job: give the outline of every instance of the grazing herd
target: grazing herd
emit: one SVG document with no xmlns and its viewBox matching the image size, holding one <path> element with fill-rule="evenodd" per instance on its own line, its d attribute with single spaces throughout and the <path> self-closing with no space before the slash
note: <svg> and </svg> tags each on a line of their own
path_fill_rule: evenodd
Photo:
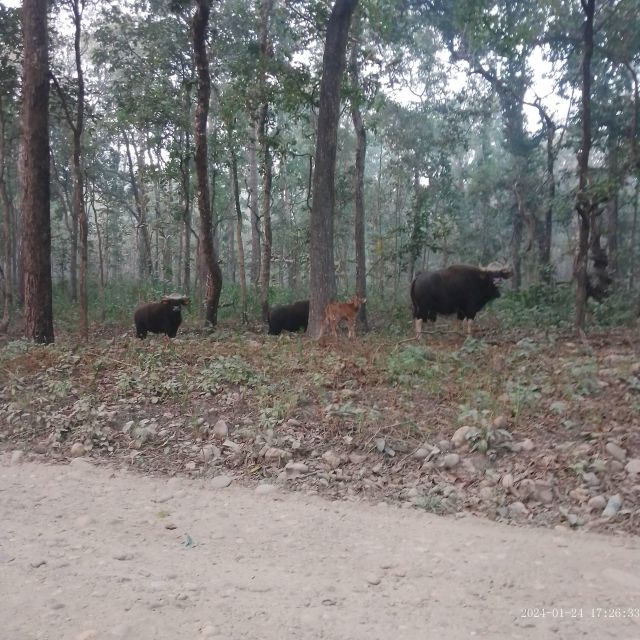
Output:
<svg viewBox="0 0 640 640">
<path fill-rule="evenodd" d="M 454 265 L 443 269 L 418 273 L 411 282 L 410 293 L 417 338 L 422 334 L 422 321 L 435 321 L 438 315 L 455 315 L 467 325 L 467 333 L 471 334 L 471 323 L 477 314 L 486 304 L 501 296 L 496 280 L 509 278 L 512 274 L 508 268 L 488 269 L 465 265 Z M 189 298 L 181 295 L 164 296 L 160 302 L 149 303 L 141 306 L 135 311 L 134 318 L 138 338 L 145 338 L 148 332 L 164 334 L 171 338 L 175 337 L 182 320 L 181 308 L 189 304 Z M 307 329 L 309 318 L 309 300 L 302 300 L 291 304 L 274 307 L 268 315 L 268 334 L 279 335 L 284 331 L 295 332 Z M 326 306 L 320 330 L 320 338 L 329 330 L 337 337 L 338 327 L 342 321 L 346 322 L 349 337 L 354 339 L 358 313 L 367 300 L 356 296 L 346 302 L 332 302 Z"/>
</svg>

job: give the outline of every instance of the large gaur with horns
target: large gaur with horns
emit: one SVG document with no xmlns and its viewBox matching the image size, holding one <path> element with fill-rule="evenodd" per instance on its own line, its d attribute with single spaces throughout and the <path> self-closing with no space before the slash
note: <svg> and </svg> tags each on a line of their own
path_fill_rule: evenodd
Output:
<svg viewBox="0 0 640 640">
<path fill-rule="evenodd" d="M 136 335 L 141 339 L 145 338 L 148 332 L 157 333 L 163 333 L 171 338 L 175 337 L 182 320 L 181 313 L 181 309 L 189 303 L 189 298 L 178 294 L 171 294 L 173 295 L 163 297 L 160 302 L 155 302 L 142 305 L 134 312 L 134 319 L 136 330 Z"/>
<path fill-rule="evenodd" d="M 440 270 L 421 272 L 413 278 L 410 291 L 417 336 L 422 332 L 422 321 L 429 320 L 435 322 L 437 315 L 456 315 L 461 320 L 473 320 L 478 312 L 490 301 L 501 296 L 495 280 L 511 277 L 512 271 L 507 268 L 485 269 L 468 265 L 453 265 Z M 470 332 L 469 322 L 466 329 Z"/>
</svg>

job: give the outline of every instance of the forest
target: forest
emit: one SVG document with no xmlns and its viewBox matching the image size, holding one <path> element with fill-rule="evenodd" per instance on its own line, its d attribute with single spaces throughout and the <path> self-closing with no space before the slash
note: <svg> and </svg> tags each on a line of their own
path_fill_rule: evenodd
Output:
<svg viewBox="0 0 640 640">
<path fill-rule="evenodd" d="M 0 339 L 2 441 L 53 458 L 75 455 L 124 456 L 141 469 L 196 473 L 243 469 L 246 477 L 281 477 L 338 496 L 356 494 L 395 496 L 437 513 L 474 508 L 495 517 L 581 525 L 604 510 L 598 524 L 632 530 L 638 513 L 640 371 L 638 367 L 640 140 L 640 3 L 636 0 L 333 0 L 221 0 L 26 0 L 0 3 Z M 418 273 L 456 264 L 510 270 L 499 297 L 479 315 L 477 333 L 467 338 L 440 319 L 417 343 L 411 326 L 410 284 Z M 171 294 L 188 300 L 176 338 L 135 338 L 134 309 Z M 362 298 L 356 339 L 319 337 L 325 305 L 355 296 Z M 269 313 L 276 305 L 310 300 L 308 335 L 266 336 Z"/>
<path fill-rule="evenodd" d="M 397 2 L 365 3 L 356 7 L 346 46 L 332 195 L 332 296 L 362 293 L 373 307 L 408 307 L 408 286 L 416 271 L 460 262 L 483 266 L 496 261 L 513 265 L 512 289 L 548 305 L 563 296 L 564 320 L 572 321 L 574 266 L 587 269 L 596 304 L 609 296 L 608 311 L 624 321 L 637 310 L 638 230 L 638 115 L 636 3 L 602 3 L 594 17 L 593 53 L 589 65 L 589 147 L 585 178 L 577 154 L 584 146 L 583 65 L 585 13 L 578 2 Z M 49 18 L 51 203 L 51 265 L 56 319 L 71 329 L 86 296 L 90 321 L 125 321 L 136 303 L 175 291 L 194 298 L 194 320 L 205 321 L 207 266 L 199 214 L 194 121 L 198 95 L 198 70 L 191 42 L 191 3 L 53 2 Z M 266 2 L 214 4 L 205 34 L 210 81 L 206 149 L 210 233 L 220 274 L 220 302 L 224 317 L 260 319 L 268 305 L 309 296 L 311 247 L 316 236 L 311 217 L 324 31 L 330 8 L 325 2 Z M 20 317 L 23 302 L 19 171 L 22 47 L 20 9 L 2 5 L 1 189 L 3 326 Z M 586 251 L 580 244 L 581 218 L 586 220 Z M 362 282 L 355 286 L 360 258 Z"/>
</svg>

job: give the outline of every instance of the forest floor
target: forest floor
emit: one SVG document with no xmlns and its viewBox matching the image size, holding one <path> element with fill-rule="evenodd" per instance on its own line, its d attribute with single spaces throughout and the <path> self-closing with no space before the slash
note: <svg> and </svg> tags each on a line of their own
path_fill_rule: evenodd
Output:
<svg viewBox="0 0 640 640">
<path fill-rule="evenodd" d="M 640 333 L 636 327 L 589 333 L 585 338 L 553 331 L 500 331 L 487 319 L 474 339 L 467 339 L 446 323 L 438 323 L 419 344 L 407 335 L 395 337 L 374 332 L 351 341 L 344 337 L 316 342 L 303 335 L 273 336 L 223 325 L 211 333 L 182 327 L 175 341 L 154 335 L 141 342 L 129 328 L 109 327 L 94 331 L 89 345 L 79 344 L 74 336 L 59 334 L 53 346 L 35 346 L 21 339 L 0 343 L 0 448 L 15 462 L 38 460 L 65 464 L 77 456 L 140 473 L 210 480 L 218 486 L 272 484 L 334 500 L 384 502 L 440 514 L 473 514 L 513 524 L 574 528 L 619 534 L 640 532 Z"/>
</svg>

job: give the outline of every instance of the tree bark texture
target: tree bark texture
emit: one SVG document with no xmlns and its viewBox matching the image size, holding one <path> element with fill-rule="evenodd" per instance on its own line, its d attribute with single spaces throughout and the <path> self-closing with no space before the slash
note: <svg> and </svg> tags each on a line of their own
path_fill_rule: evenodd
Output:
<svg viewBox="0 0 640 640">
<path fill-rule="evenodd" d="M 258 200 L 258 175 L 257 142 L 258 135 L 257 128 L 257 122 L 252 122 L 248 146 L 249 171 L 248 198 L 250 213 L 251 237 L 251 248 L 250 281 L 252 286 L 257 288 L 259 280 L 261 248 L 260 236 L 261 232 L 260 218 Z"/>
<path fill-rule="evenodd" d="M 633 290 L 637 281 L 636 276 L 638 257 L 637 237 L 638 235 L 638 222 L 640 203 L 640 181 L 636 180 L 633 199 L 633 212 L 631 230 L 629 242 L 630 244 L 630 255 L 629 274 L 627 286 L 628 290 Z"/>
<path fill-rule="evenodd" d="M 555 124 L 545 112 L 544 117 L 546 132 L 546 179 L 547 183 L 546 196 L 546 202 L 543 227 L 540 236 L 539 250 L 540 260 L 541 280 L 549 282 L 551 278 L 551 253 L 553 226 L 553 207 L 555 200 L 555 163 L 556 153 L 554 147 L 554 141 L 556 129 Z"/>
<path fill-rule="evenodd" d="M 219 265 L 213 242 L 212 230 L 211 209 L 207 159 L 207 122 L 211 89 L 206 39 L 206 34 L 210 12 L 210 0 L 196 0 L 192 26 L 192 40 L 198 81 L 197 90 L 197 101 L 195 115 L 195 159 L 197 179 L 197 198 L 200 221 L 200 241 L 207 272 L 205 322 L 214 327 L 217 323 L 217 314 L 222 286 L 222 272 Z"/>
<path fill-rule="evenodd" d="M 631 64 L 627 64 L 626 67 L 630 74 L 633 86 L 633 111 L 630 134 L 632 158 L 631 157 L 632 165 L 636 178 L 633 201 L 633 213 L 630 240 L 630 258 L 628 282 L 628 289 L 631 290 L 636 283 L 637 247 L 638 211 L 639 207 L 640 187 L 640 153 L 638 147 L 638 140 L 637 136 L 640 117 L 640 92 L 638 86 L 638 79 L 634 68 Z"/>
<path fill-rule="evenodd" d="M 351 18 L 358 0 L 336 0 L 328 22 L 323 62 L 315 156 L 315 169 L 313 179 L 313 200 L 310 223 L 310 308 L 308 332 L 313 338 L 318 336 L 325 306 L 336 296 L 336 282 L 334 262 L 333 239 L 335 195 L 335 170 L 337 147 L 337 134 L 340 106 L 340 86 L 346 62 L 346 47 Z"/>
<path fill-rule="evenodd" d="M 356 294 L 362 299 L 366 299 L 366 271 L 365 216 L 364 184 L 366 160 L 366 132 L 358 99 L 360 88 L 358 66 L 358 48 L 361 31 L 361 19 L 358 19 L 355 31 L 358 37 L 352 46 L 349 68 L 353 93 L 351 109 L 352 120 L 356 136 L 355 168 L 354 185 L 355 215 L 354 233 L 356 262 Z M 366 303 L 360 307 L 358 318 L 359 325 L 363 331 L 368 331 L 368 324 Z"/>
<path fill-rule="evenodd" d="M 138 239 L 139 263 L 139 275 L 142 280 L 152 277 L 153 271 L 151 240 L 148 225 L 146 195 L 144 191 L 144 153 L 139 153 L 129 138 L 127 132 L 123 130 L 123 139 L 125 143 L 128 171 L 136 209 L 131 211 L 136 222 L 136 234 Z M 136 153 L 138 174 L 140 179 L 136 179 L 131 151 L 132 146 Z"/>
<path fill-rule="evenodd" d="M 577 156 L 579 176 L 578 190 L 576 196 L 576 210 L 578 217 L 578 239 L 574 267 L 574 276 L 576 284 L 575 313 L 575 327 L 583 331 L 585 325 L 588 277 L 587 269 L 588 265 L 589 238 L 593 204 L 589 189 L 589 158 L 591 146 L 591 61 L 593 54 L 593 20 L 595 8 L 595 0 L 581 0 L 583 11 L 585 15 L 583 26 L 583 50 L 581 66 L 582 89 L 581 106 L 582 104 L 581 122 L 582 134 L 581 145 Z"/>
<path fill-rule="evenodd" d="M 2 96 L 0 96 L 0 202 L 2 206 L 2 236 L 4 248 L 4 264 L 2 276 L 3 280 L 3 310 L 0 322 L 0 333 L 5 333 L 9 327 L 13 293 L 13 228 L 14 213 L 13 204 L 9 195 L 6 182 L 6 172 L 5 168 L 6 162 L 6 122 L 2 102 Z"/>
<path fill-rule="evenodd" d="M 77 88 L 75 122 L 69 121 L 73 134 L 73 160 L 72 165 L 74 189 L 73 196 L 73 217 L 77 222 L 80 247 L 79 256 L 79 273 L 80 333 L 82 339 L 88 341 L 88 310 L 87 287 L 88 252 L 88 222 L 84 199 L 84 187 L 82 165 L 82 142 L 84 127 L 85 87 L 81 56 L 81 23 L 84 6 L 84 0 L 73 0 L 69 3 L 73 13 L 74 29 L 74 49 L 77 79 Z"/>
<path fill-rule="evenodd" d="M 230 139 L 232 190 L 236 215 L 236 235 L 240 288 L 241 314 L 242 322 L 246 324 L 248 322 L 247 305 L 247 288 L 244 247 L 242 236 L 243 223 L 240 203 L 238 175 L 236 154 Z"/>
<path fill-rule="evenodd" d="M 271 212 L 273 163 L 268 139 L 266 133 L 266 123 L 268 106 L 265 102 L 261 107 L 260 124 L 260 144 L 262 152 L 263 176 L 262 203 L 262 224 L 263 228 L 262 251 L 260 270 L 260 292 L 261 314 L 263 322 L 268 321 L 269 307 L 269 289 L 271 274 L 272 237 Z"/>
<path fill-rule="evenodd" d="M 22 232 L 24 292 L 25 304 L 25 333 L 35 341 L 46 344 L 54 342 L 51 263 L 49 131 L 48 110 L 49 90 L 48 32 L 47 27 L 47 0 L 23 0 L 24 65 L 23 70 L 22 142 L 21 162 L 23 227 Z"/>
<path fill-rule="evenodd" d="M 271 274 L 272 240 L 271 215 L 273 163 L 268 132 L 268 124 L 269 102 L 267 93 L 266 76 L 269 60 L 272 56 L 269 35 L 269 27 L 274 0 L 261 0 L 260 7 L 260 53 L 258 83 L 258 90 L 260 106 L 258 112 L 258 133 L 262 158 L 262 217 L 263 233 L 262 250 L 260 266 L 260 296 L 262 320 L 267 323 L 269 312 L 269 289 Z"/>
<path fill-rule="evenodd" d="M 105 296 L 105 288 L 106 282 L 105 275 L 105 255 L 104 244 L 101 231 L 97 209 L 95 205 L 95 190 L 88 186 L 89 202 L 93 215 L 93 219 L 95 227 L 97 243 L 99 265 L 99 286 L 100 312 L 101 321 L 104 322 L 106 317 Z"/>
<path fill-rule="evenodd" d="M 357 139 L 356 148 L 355 171 L 355 243 L 356 265 L 356 294 L 362 299 L 366 299 L 367 292 L 366 281 L 365 208 L 364 201 L 364 180 L 366 152 L 366 133 L 359 107 L 355 107 L 352 116 Z M 360 307 L 359 316 L 359 322 L 362 329 L 368 332 L 368 323 L 365 303 Z"/>
<path fill-rule="evenodd" d="M 607 253 L 608 265 L 615 281 L 619 281 L 619 262 L 618 258 L 619 248 L 619 200 L 620 176 L 618 158 L 618 147 L 614 132 L 609 129 L 610 143 L 608 154 L 608 178 L 609 194 L 606 206 L 606 225 Z"/>
<path fill-rule="evenodd" d="M 181 168 L 183 188 L 183 233 L 184 239 L 183 252 L 183 287 L 184 295 L 189 297 L 191 288 L 191 236 L 192 232 L 191 221 L 191 201 L 190 194 L 188 158 L 181 159 Z"/>
</svg>

